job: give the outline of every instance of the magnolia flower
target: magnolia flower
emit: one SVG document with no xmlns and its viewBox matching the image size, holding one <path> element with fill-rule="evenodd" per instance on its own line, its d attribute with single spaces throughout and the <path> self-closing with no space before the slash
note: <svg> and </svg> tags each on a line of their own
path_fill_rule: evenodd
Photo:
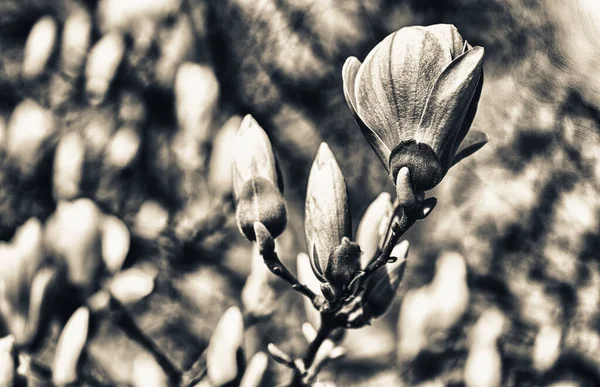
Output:
<svg viewBox="0 0 600 387">
<path fill-rule="evenodd" d="M 361 260 L 361 268 L 366 268 L 370 262 L 376 257 L 383 238 L 393 210 L 393 206 L 391 200 L 391 196 L 388 192 L 383 192 L 371 203 L 365 212 L 358 226 L 356 237 L 356 241 L 359 245 L 362 251 Z"/>
<path fill-rule="evenodd" d="M 331 150 L 326 143 L 322 143 L 314 160 L 309 176 L 306 198 L 305 217 L 305 231 L 311 265 L 316 276 L 321 282 L 330 284 L 335 294 L 339 295 L 353 278 L 360 267 L 360 249 L 357 244 L 350 241 L 351 225 L 345 181 L 342 173 Z M 325 296 L 329 299 L 331 295 L 326 293 L 326 288 L 323 288 Z"/>
<path fill-rule="evenodd" d="M 469 130 L 475 115 L 483 81 L 483 48 L 470 46 L 452 25 L 439 24 L 426 27 L 416 26 L 403 28 L 389 35 L 370 52 L 362 64 L 355 56 L 348 58 L 343 69 L 344 92 L 348 104 L 363 134 L 396 183 L 400 169 L 407 166 L 412 186 L 417 190 L 428 190 L 437 185 L 454 163 L 478 150 L 488 139 L 480 137 L 476 143 L 466 142 L 462 150 L 458 150 Z"/>
<path fill-rule="evenodd" d="M 283 181 L 268 136 L 256 121 L 248 114 L 241 122 L 235 142 L 232 175 L 238 227 L 243 235 L 251 241 L 255 240 L 254 223 L 258 222 L 263 224 L 274 238 L 278 236 L 284 231 L 287 220 L 286 204 L 282 194 L 283 190 Z"/>
</svg>

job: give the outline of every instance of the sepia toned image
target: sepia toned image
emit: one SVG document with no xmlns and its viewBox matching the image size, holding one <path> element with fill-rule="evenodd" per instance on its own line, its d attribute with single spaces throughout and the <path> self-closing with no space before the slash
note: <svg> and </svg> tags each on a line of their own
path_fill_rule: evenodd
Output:
<svg viewBox="0 0 600 387">
<path fill-rule="evenodd" d="M 76 386 L 189 387 L 589 387 L 600 386 L 600 0 L 0 0 L 0 387 Z"/>
</svg>

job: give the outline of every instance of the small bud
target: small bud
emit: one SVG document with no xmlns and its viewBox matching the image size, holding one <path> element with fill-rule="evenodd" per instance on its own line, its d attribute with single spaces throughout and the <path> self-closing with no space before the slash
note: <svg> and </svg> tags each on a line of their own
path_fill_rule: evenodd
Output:
<svg viewBox="0 0 600 387">
<path fill-rule="evenodd" d="M 306 197 L 305 214 L 305 232 L 311 265 L 317 278 L 324 283 L 328 280 L 325 276 L 331 255 L 341 242 L 343 237 L 350 237 L 351 228 L 346 187 L 343 175 L 332 152 L 326 143 L 322 143 L 318 151 L 310 171 Z"/>
<path fill-rule="evenodd" d="M 223 196 L 231 193 L 233 189 L 232 176 L 231 170 L 234 157 L 231 151 L 232 144 L 235 144 L 237 131 L 241 123 L 241 117 L 237 116 L 232 116 L 216 134 L 213 140 L 208 175 L 208 183 L 213 193 L 217 196 Z"/>
<path fill-rule="evenodd" d="M 125 48 L 125 43 L 122 35 L 116 32 L 112 32 L 103 36 L 92 48 L 88 56 L 86 67 L 86 91 L 89 102 L 93 105 L 97 105 L 103 102 L 107 92 L 120 64 L 124 54 Z"/>
<path fill-rule="evenodd" d="M 320 288 L 321 282 L 316 278 L 311 266 L 309 256 L 304 253 L 299 253 L 297 257 L 297 276 L 300 283 L 306 286 L 317 295 L 320 295 Z M 319 311 L 317 311 L 310 300 L 306 297 L 302 297 L 307 321 L 314 327 L 319 327 L 321 323 L 321 317 Z"/>
<path fill-rule="evenodd" d="M 241 299 L 246 313 L 256 319 L 261 319 L 270 316 L 274 311 L 277 297 L 273 288 L 270 283 L 272 274 L 264 263 L 256 245 L 253 245 L 252 266 L 251 272 L 247 279 L 241 294 Z"/>
<path fill-rule="evenodd" d="M 356 237 L 356 241 L 359 245 L 361 250 L 361 268 L 365 269 L 372 259 L 376 258 L 377 253 L 388 224 L 393 208 L 390 193 L 384 192 L 379 195 L 369 206 L 365 212 L 358 226 Z"/>
<path fill-rule="evenodd" d="M 54 195 L 55 201 L 64 200 L 71 200 L 76 198 L 79 194 L 79 189 L 81 181 L 85 152 L 83 141 L 77 132 L 69 132 L 62 136 L 55 151 L 53 181 Z"/>
<path fill-rule="evenodd" d="M 83 133 L 83 137 L 85 145 L 86 157 L 91 160 L 96 161 L 102 156 L 114 130 L 114 124 L 113 117 L 106 114 L 97 114 L 91 118 L 91 119 L 84 128 Z"/>
<path fill-rule="evenodd" d="M 21 173 L 27 176 L 32 176 L 36 171 L 36 169 L 46 153 L 45 147 L 48 143 L 55 131 L 55 126 L 54 119 L 51 113 L 43 108 L 35 102 L 31 100 L 25 100 L 18 105 L 13 112 L 7 130 L 7 140 L 6 147 L 8 156 L 12 158 Z"/>
<path fill-rule="evenodd" d="M 14 341 L 15 341 L 13 336 L 6 336 L 0 340 L 0 386 L 13 386 L 14 381 L 16 372 L 16 367 L 14 347 Z"/>
<path fill-rule="evenodd" d="M 268 365 L 268 356 L 263 352 L 257 352 L 251 359 L 245 371 L 242 379 L 240 383 L 239 387 L 259 387 L 261 383 L 263 377 Z"/>
<path fill-rule="evenodd" d="M 289 365 L 293 364 L 293 360 L 284 352 L 277 346 L 275 344 L 271 343 L 266 346 L 270 356 L 277 362 L 281 364 L 289 366 Z"/>
<path fill-rule="evenodd" d="M 397 291 L 403 278 L 406 268 L 409 245 L 408 241 L 403 241 L 392 250 L 391 256 L 396 257 L 396 261 L 392 263 L 388 263 L 381 267 L 371 274 L 367 281 L 364 297 L 366 305 L 371 317 L 376 318 L 382 316 L 388 309 L 394 300 Z"/>
<path fill-rule="evenodd" d="M 223 315 L 219 321 L 210 340 L 207 350 L 207 372 L 209 380 L 216 386 L 222 386 L 238 378 L 241 371 L 238 362 L 239 352 L 243 343 L 244 330 L 243 317 L 240 311 L 237 307 L 230 307 Z"/>
<path fill-rule="evenodd" d="M 502 374 L 501 356 L 498 352 L 497 345 L 497 340 L 502 332 L 505 321 L 504 315 L 499 311 L 495 309 L 489 309 L 484 311 L 475 324 L 469 337 L 470 343 L 469 353 L 465 364 L 464 375 L 464 379 L 466 387 L 495 387 L 500 386 Z"/>
<path fill-rule="evenodd" d="M 140 149 L 141 141 L 140 135 L 135 128 L 125 126 L 117 130 L 108 143 L 104 160 L 106 165 L 116 168 L 121 169 L 130 167 L 136 158 Z"/>
<path fill-rule="evenodd" d="M 135 387 L 168 387 L 168 382 L 167 377 L 162 369 L 151 355 L 146 353 L 142 353 L 136 357 L 133 363 L 132 384 Z"/>
<path fill-rule="evenodd" d="M 399 338 L 397 349 L 397 357 L 402 361 L 411 361 L 416 357 L 427 344 L 428 338 L 427 328 L 432 310 L 434 305 L 427 286 L 409 291 L 403 298 L 400 311 L 400 315 L 397 330 Z"/>
<path fill-rule="evenodd" d="M 418 215 L 419 219 L 425 219 L 432 212 L 435 207 L 437 203 L 437 199 L 434 197 L 429 197 L 423 201 L 422 206 Z"/>
<path fill-rule="evenodd" d="M 283 185 L 277 169 L 276 160 L 272 150 L 270 142 L 265 132 L 251 116 L 247 115 L 243 120 L 238 131 L 237 138 L 233 147 L 234 157 L 232 172 L 234 195 L 236 199 L 236 216 L 240 232 L 251 241 L 255 240 L 254 229 L 254 223 L 259 222 L 263 224 L 274 238 L 280 235 L 285 228 L 287 220 L 286 204 L 282 194 Z"/>
<path fill-rule="evenodd" d="M 64 261 L 67 265 L 68 277 L 72 284 L 81 288 L 87 294 L 92 293 L 98 284 L 100 271 L 103 263 L 101 256 L 101 238 L 100 230 L 102 215 L 94 202 L 89 199 L 79 199 L 72 202 L 63 202 L 59 203 L 46 228 L 45 236 L 46 246 L 55 257 Z"/>
<path fill-rule="evenodd" d="M 109 289 L 112 296 L 120 302 L 124 304 L 132 304 L 137 302 L 151 294 L 154 288 L 154 278 L 141 270 L 136 268 L 130 268 L 114 275 L 114 277 L 110 280 Z"/>
<path fill-rule="evenodd" d="M 109 273 L 115 273 L 120 270 L 128 254 L 130 246 L 130 233 L 125 223 L 115 216 L 108 215 L 104 215 L 101 226 L 102 252 L 102 256 Z"/>
<path fill-rule="evenodd" d="M 167 29 L 163 26 L 163 30 L 159 37 L 159 45 L 160 55 L 157 61 L 155 69 L 155 76 L 159 84 L 165 87 L 172 88 L 174 81 L 176 72 L 180 64 L 192 57 L 194 48 L 194 31 L 189 17 L 185 14 L 180 14 L 176 22 L 172 27 Z M 195 91 L 205 93 L 202 99 L 196 100 L 196 104 L 206 101 L 211 103 L 211 98 L 218 98 L 218 83 L 215 97 L 211 96 L 204 90 L 197 90 Z M 212 110 L 209 114 L 210 118 L 208 124 L 212 118 Z M 188 87 L 194 87 L 197 85 L 188 85 Z M 212 79 L 216 82 L 216 76 Z"/>
<path fill-rule="evenodd" d="M 188 62 L 179 65 L 175 78 L 175 95 L 177 120 L 180 128 L 184 131 L 192 135 L 194 139 L 200 143 L 206 142 L 210 136 L 210 132 L 214 110 L 219 94 L 219 85 L 216 77 L 213 71 L 210 67 Z"/>
<path fill-rule="evenodd" d="M 410 170 L 406 167 L 402 167 L 398 172 L 395 183 L 396 187 L 397 198 L 400 205 L 409 208 L 414 206 L 416 200 L 415 193 L 410 180 Z"/>
<path fill-rule="evenodd" d="M 328 282 L 334 289 L 335 293 L 339 296 L 348 286 L 355 277 L 360 268 L 360 247 L 355 243 L 350 241 L 347 237 L 343 237 L 340 245 L 335 248 L 330 257 L 324 274 Z"/>
<path fill-rule="evenodd" d="M 87 340 L 89 320 L 89 313 L 88 309 L 80 306 L 70 318 L 64 328 L 59 338 L 56 349 L 52 370 L 52 380 L 55 385 L 62 385 L 76 382 L 78 377 L 77 365 Z"/>
<path fill-rule="evenodd" d="M 69 14 L 65 22 L 62 35 L 61 58 L 62 71 L 69 77 L 74 78 L 78 77 L 81 71 L 89 49 L 92 25 L 91 18 L 88 12 L 82 8 L 78 8 Z"/>
<path fill-rule="evenodd" d="M 169 214 L 167 210 L 157 202 L 150 200 L 146 200 L 141 206 L 135 218 L 134 225 L 134 229 L 137 234 L 147 239 L 154 239 L 158 237 L 162 231 L 166 228 L 169 221 Z"/>
<path fill-rule="evenodd" d="M 49 16 L 45 16 L 38 20 L 31 30 L 26 42 L 23 55 L 22 76 L 25 79 L 34 79 L 42 74 L 53 51 L 56 40 L 57 30 L 56 20 Z"/>
<path fill-rule="evenodd" d="M 554 365 L 560 354 L 560 350 L 562 335 L 561 329 L 558 327 L 550 325 L 541 326 L 541 328 L 536 336 L 533 352 L 533 365 L 536 370 L 540 372 L 544 372 L 550 369 Z"/>
</svg>

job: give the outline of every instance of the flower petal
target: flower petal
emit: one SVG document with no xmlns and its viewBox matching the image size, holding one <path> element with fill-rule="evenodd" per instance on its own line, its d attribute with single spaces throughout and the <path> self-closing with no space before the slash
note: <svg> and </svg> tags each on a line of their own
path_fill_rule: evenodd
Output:
<svg viewBox="0 0 600 387">
<path fill-rule="evenodd" d="M 418 28 L 425 29 L 434 34 L 440 41 L 443 45 L 449 47 L 451 54 L 452 58 L 455 58 L 462 54 L 465 43 L 464 39 L 460 34 L 455 26 L 451 24 L 437 24 L 429 26 L 425 27 L 416 27 Z"/>
<path fill-rule="evenodd" d="M 355 88 L 357 112 L 367 125 L 378 134 L 391 150 L 401 142 L 413 139 L 421 117 L 429 92 L 432 88 L 436 79 L 446 65 L 452 61 L 450 52 L 433 33 L 425 29 L 403 28 L 387 37 L 372 50 L 359 69 Z"/>
<path fill-rule="evenodd" d="M 462 160 L 470 156 L 483 147 L 489 141 L 489 137 L 485 132 L 477 131 L 470 131 L 467 137 L 452 160 L 452 166 L 453 166 Z"/>
<path fill-rule="evenodd" d="M 354 57 L 348 57 L 343 67 L 342 72 L 344 94 L 348 105 L 352 113 L 354 118 L 367 141 L 378 157 L 386 169 L 389 169 L 388 162 L 391 151 L 388 147 L 376 133 L 365 124 L 356 111 L 355 86 L 356 80 L 356 76 L 361 65 L 360 61 Z"/>
<path fill-rule="evenodd" d="M 449 142 L 454 140 L 461 127 L 480 78 L 482 70 L 484 51 L 483 47 L 476 47 L 460 56 L 448 65 L 436 81 L 425 107 L 416 135 L 417 142 L 429 144 L 439 157 Z"/>
</svg>

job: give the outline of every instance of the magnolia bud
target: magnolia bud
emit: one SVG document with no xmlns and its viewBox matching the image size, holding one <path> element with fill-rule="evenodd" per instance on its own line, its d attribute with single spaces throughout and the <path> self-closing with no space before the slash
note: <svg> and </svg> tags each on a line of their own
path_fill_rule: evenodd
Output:
<svg viewBox="0 0 600 387">
<path fill-rule="evenodd" d="M 216 196 L 223 196 L 231 193 L 233 189 L 232 176 L 231 170 L 234 157 L 231 151 L 231 146 L 235 143 L 237 131 L 241 123 L 241 117 L 237 116 L 232 116 L 215 135 L 212 145 L 208 176 L 208 182 L 211 189 Z"/>
<path fill-rule="evenodd" d="M 245 371 L 241 381 L 239 387 L 259 387 L 261 383 L 263 377 L 268 365 L 268 357 L 266 353 L 262 352 L 257 352 L 251 359 Z"/>
<path fill-rule="evenodd" d="M 125 126 L 117 130 L 115 134 L 111 138 L 107 148 L 104 160 L 106 165 L 119 169 L 122 169 L 130 167 L 138 154 L 141 143 L 141 139 L 138 131 L 134 128 Z"/>
<path fill-rule="evenodd" d="M 132 383 L 133 387 L 168 387 L 168 382 L 167 377 L 162 369 L 151 355 L 146 353 L 142 353 L 136 357 L 133 364 Z"/>
<path fill-rule="evenodd" d="M 365 307 L 372 318 L 376 318 L 381 316 L 386 312 L 393 301 L 404 275 L 406 268 L 409 245 L 408 241 L 403 241 L 392 250 L 391 256 L 397 258 L 396 262 L 386 264 L 375 271 L 370 275 L 367 281 L 365 295 L 364 293 Z"/>
<path fill-rule="evenodd" d="M 169 221 L 169 213 L 163 206 L 156 202 L 151 200 L 146 200 L 141 206 L 135 217 L 134 225 L 134 229 L 137 234 L 147 239 L 156 239 L 166 227 Z"/>
<path fill-rule="evenodd" d="M 77 365 L 82 351 L 87 340 L 89 320 L 89 312 L 87 308 L 81 307 L 71 316 L 64 328 L 59 338 L 56 349 L 52 370 L 52 380 L 55 385 L 62 385 L 76 382 L 78 377 Z"/>
<path fill-rule="evenodd" d="M 14 347 L 14 341 L 15 341 L 13 336 L 6 336 L 0 340 L 0 386 L 13 386 L 15 375 L 16 367 Z"/>
<path fill-rule="evenodd" d="M 319 280 L 324 282 L 328 280 L 325 275 L 331 255 L 341 242 L 343 237 L 351 236 L 351 223 L 349 214 L 346 187 L 343 175 L 332 152 L 326 143 L 322 143 L 318 151 L 310 171 L 306 196 L 305 215 L 305 232 L 310 260 L 314 273 Z"/>
<path fill-rule="evenodd" d="M 274 310 L 277 299 L 275 292 L 270 283 L 270 280 L 272 275 L 259 252 L 258 247 L 254 243 L 252 255 L 252 267 L 251 272 L 247 279 L 241 294 L 242 303 L 247 314 L 257 319 L 261 319 L 271 315 Z"/>
<path fill-rule="evenodd" d="M 536 336 L 533 352 L 533 366 L 537 371 L 544 372 L 550 369 L 554 365 L 560 354 L 562 334 L 561 329 L 558 327 L 550 325 L 541 326 L 541 328 Z"/>
<path fill-rule="evenodd" d="M 71 200 L 75 198 L 79 195 L 79 187 L 81 182 L 85 151 L 83 141 L 77 132 L 69 132 L 62 136 L 55 151 L 53 181 L 54 195 L 55 201 L 64 200 Z"/>
<path fill-rule="evenodd" d="M 7 130 L 7 142 L 6 147 L 8 155 L 13 159 L 20 172 L 26 176 L 30 176 L 34 174 L 38 165 L 46 153 L 44 147 L 50 140 L 55 131 L 55 126 L 54 119 L 51 113 L 43 108 L 35 102 L 31 100 L 25 100 L 18 105 L 13 112 Z"/>
<path fill-rule="evenodd" d="M 324 275 L 328 282 L 333 288 L 336 295 L 341 295 L 360 269 L 360 247 L 355 243 L 350 241 L 347 237 L 343 237 L 340 245 L 336 247 L 330 256 Z"/>
<path fill-rule="evenodd" d="M 431 298 L 428 287 L 423 287 L 410 291 L 402 298 L 401 310 L 398 325 L 398 331 L 399 339 L 397 351 L 397 357 L 403 361 L 410 361 L 416 357 L 427 344 L 428 338 L 427 326 L 429 322 L 432 309 L 434 305 Z"/>
<path fill-rule="evenodd" d="M 212 384 L 218 387 L 224 385 L 233 381 L 240 376 L 242 369 L 240 362 L 240 357 L 241 347 L 243 343 L 244 329 L 243 317 L 240 311 L 237 307 L 230 307 L 223 315 L 219 321 L 210 340 L 209 345 L 206 351 L 207 370 L 207 374 Z"/>
<path fill-rule="evenodd" d="M 115 29 L 128 30 L 135 24 L 144 19 L 150 19 L 158 22 L 177 12 L 181 5 L 181 0 L 130 0 L 126 1 L 118 0 L 101 0 L 98 5 L 98 17 L 101 30 L 105 32 Z"/>
<path fill-rule="evenodd" d="M 22 77 L 25 79 L 32 79 L 37 77 L 42 74 L 53 51 L 56 40 L 57 30 L 56 22 L 51 16 L 46 16 L 38 20 L 30 32 L 25 45 L 22 69 Z"/>
<path fill-rule="evenodd" d="M 130 233 L 125 223 L 115 216 L 108 215 L 104 215 L 101 227 L 102 251 L 102 256 L 107 269 L 111 273 L 115 273 L 120 270 L 128 254 L 130 246 Z"/>
<path fill-rule="evenodd" d="M 109 289 L 112 296 L 124 304 L 132 304 L 137 302 L 151 294 L 154 288 L 154 278 L 141 270 L 136 268 L 130 268 L 118 273 L 110 280 Z"/>
<path fill-rule="evenodd" d="M 188 62 L 179 65 L 175 78 L 175 95 L 177 120 L 181 129 L 192 135 L 195 140 L 201 143 L 206 142 L 210 135 L 210 130 L 213 117 L 213 113 L 219 94 L 219 86 L 218 81 L 213 71 L 210 67 Z"/>
<path fill-rule="evenodd" d="M 270 142 L 265 132 L 251 116 L 247 115 L 243 120 L 238 131 L 236 142 L 233 147 L 234 157 L 232 172 L 234 195 L 236 199 L 236 215 L 239 231 L 251 241 L 255 240 L 254 229 L 254 223 L 259 222 L 263 224 L 274 238 L 281 234 L 285 228 L 287 220 L 286 205 L 282 194 L 283 184 L 277 168 L 276 160 L 272 150 Z"/>
<path fill-rule="evenodd" d="M 65 22 L 63 29 L 61 52 L 61 59 L 62 71 L 71 78 L 75 78 L 79 75 L 86 57 L 90 43 L 91 31 L 92 25 L 91 18 L 87 11 L 82 8 L 78 8 L 69 14 Z"/>
<path fill-rule="evenodd" d="M 474 326 L 470 335 L 470 347 L 464 370 L 464 379 L 466 387 L 495 387 L 500 386 L 502 374 L 501 356 L 498 352 L 497 345 L 497 340 L 503 329 L 505 318 L 500 311 L 494 309 L 490 309 L 483 312 Z"/>
<path fill-rule="evenodd" d="M 92 48 L 88 56 L 86 67 L 86 91 L 90 104 L 97 105 L 104 101 L 105 96 L 121 62 L 125 49 L 125 43 L 122 35 L 116 32 L 112 32 L 103 36 Z"/>
<path fill-rule="evenodd" d="M 359 245 L 361 250 L 361 268 L 366 268 L 369 263 L 376 257 L 380 245 L 390 219 L 393 208 L 390 193 L 384 192 L 379 195 L 369 206 L 365 212 L 358 226 L 356 237 L 356 241 Z"/>
</svg>

